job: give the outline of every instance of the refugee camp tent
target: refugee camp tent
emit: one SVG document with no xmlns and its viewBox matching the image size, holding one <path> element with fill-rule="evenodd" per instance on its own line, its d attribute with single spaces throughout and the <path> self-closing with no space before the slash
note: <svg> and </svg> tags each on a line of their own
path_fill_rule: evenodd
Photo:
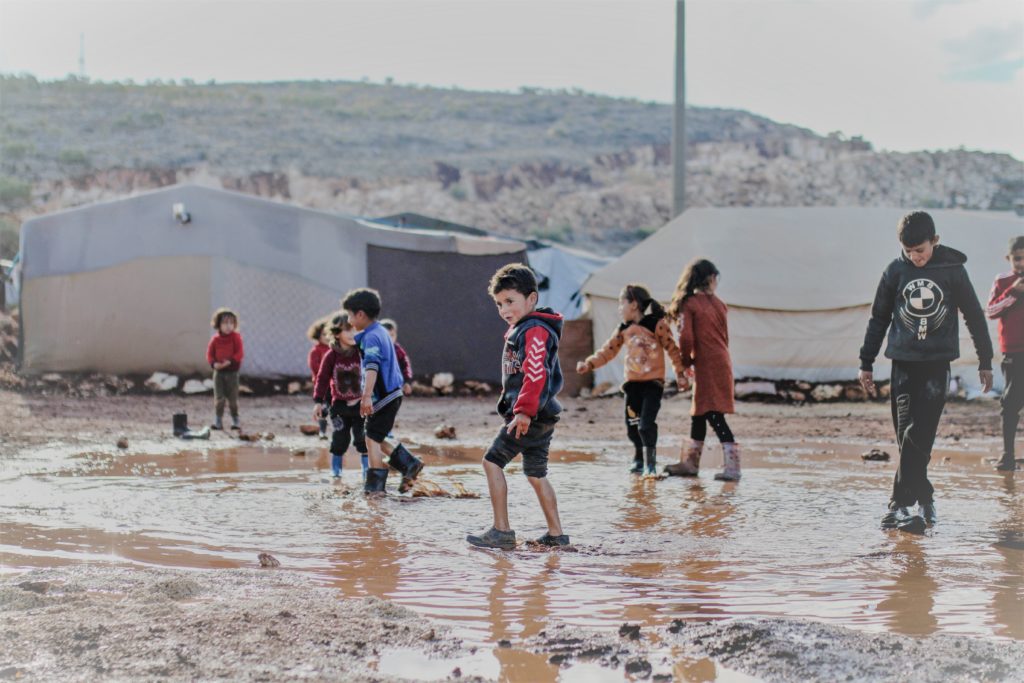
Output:
<svg viewBox="0 0 1024 683">
<path fill-rule="evenodd" d="M 498 357 L 505 325 L 495 314 L 485 286 L 497 267 L 526 258 L 522 242 L 435 231 L 398 230 L 350 218 L 207 187 L 181 185 L 131 197 L 51 214 L 26 221 L 21 234 L 22 369 L 27 372 L 72 371 L 143 373 L 159 370 L 177 373 L 209 372 L 205 359 L 212 310 L 222 305 L 238 310 L 247 352 L 242 374 L 265 378 L 308 375 L 306 329 L 313 319 L 338 309 L 339 299 L 350 288 L 370 286 L 381 290 L 385 315 L 399 321 L 401 342 L 409 352 L 418 375 L 446 371 L 461 379 L 499 379 Z"/>
<path fill-rule="evenodd" d="M 537 275 L 539 287 L 539 306 L 549 307 L 559 312 L 568 320 L 574 320 L 582 315 L 584 302 L 580 289 L 591 273 L 610 263 L 614 259 L 545 240 L 530 239 L 525 241 L 527 248 L 527 262 Z M 368 220 L 394 227 L 407 227 L 434 230 L 443 230 L 481 236 L 490 234 L 484 230 L 418 214 L 407 212 Z"/>
<path fill-rule="evenodd" d="M 620 322 L 616 301 L 624 284 L 635 281 L 646 282 L 658 299 L 668 302 L 685 263 L 696 257 L 710 258 L 721 272 L 718 294 L 729 306 L 730 347 L 736 378 L 791 379 L 818 382 L 856 379 L 858 357 L 878 280 L 886 265 L 901 253 L 895 227 L 906 210 L 895 208 L 694 208 L 688 210 L 608 266 L 594 273 L 583 287 L 594 322 L 595 346 L 604 342 Z M 1024 221 L 1011 213 L 932 210 L 941 241 L 968 254 L 966 267 L 983 307 L 995 274 L 1009 269 L 1005 257 L 1010 237 L 1024 233 Z M 977 386 L 976 355 L 966 327 L 961 320 L 961 358 L 952 371 L 971 386 Z M 621 382 L 621 359 L 598 370 L 597 381 Z M 888 378 L 889 365 L 881 355 L 875 367 L 876 377 Z M 989 324 L 995 344 L 995 322 Z"/>
</svg>

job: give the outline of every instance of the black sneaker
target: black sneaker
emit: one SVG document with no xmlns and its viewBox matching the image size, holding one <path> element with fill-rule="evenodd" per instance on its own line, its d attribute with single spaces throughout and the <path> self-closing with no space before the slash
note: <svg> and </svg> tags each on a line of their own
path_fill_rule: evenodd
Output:
<svg viewBox="0 0 1024 683">
<path fill-rule="evenodd" d="M 536 544 L 551 547 L 562 547 L 570 545 L 570 541 L 569 536 L 564 534 L 555 536 L 545 532 L 545 534 L 532 542 Z"/>
<path fill-rule="evenodd" d="M 884 529 L 894 529 L 907 522 L 913 517 L 910 513 L 907 507 L 899 507 L 890 511 L 881 519 L 881 527 Z"/>
<path fill-rule="evenodd" d="M 1017 467 L 1015 459 L 1010 457 L 1004 456 L 996 465 L 995 469 L 999 471 L 1015 471 Z"/>
<path fill-rule="evenodd" d="M 919 508 L 919 514 L 928 525 L 934 525 L 938 522 L 936 508 L 934 502 L 920 505 Z"/>
<path fill-rule="evenodd" d="M 516 548 L 515 530 L 501 531 L 492 527 L 481 535 L 467 535 L 466 539 L 469 544 L 477 547 L 503 549 L 510 550 Z"/>
</svg>

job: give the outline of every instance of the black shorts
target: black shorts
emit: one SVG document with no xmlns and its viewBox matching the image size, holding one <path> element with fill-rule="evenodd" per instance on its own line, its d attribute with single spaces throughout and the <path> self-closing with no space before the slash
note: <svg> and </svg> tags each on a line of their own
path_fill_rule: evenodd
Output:
<svg viewBox="0 0 1024 683">
<path fill-rule="evenodd" d="M 525 434 L 518 439 L 507 432 L 508 425 L 503 426 L 483 458 L 503 468 L 519 454 L 523 454 L 523 471 L 527 477 L 542 478 L 547 475 L 548 454 L 556 423 L 552 422 L 539 423 L 534 420 Z"/>
<path fill-rule="evenodd" d="M 379 443 L 383 442 L 393 429 L 398 411 L 402 401 L 400 396 L 366 418 L 365 427 L 365 437 L 370 440 Z"/>
</svg>

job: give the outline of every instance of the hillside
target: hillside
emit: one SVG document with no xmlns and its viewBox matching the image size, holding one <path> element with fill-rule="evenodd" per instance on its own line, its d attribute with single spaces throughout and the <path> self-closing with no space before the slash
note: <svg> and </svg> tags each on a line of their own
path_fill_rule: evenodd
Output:
<svg viewBox="0 0 1024 683">
<path fill-rule="evenodd" d="M 524 91 L 514 94 L 343 82 L 302 82 L 243 84 L 154 83 L 143 85 L 78 81 L 40 82 L 30 77 L 0 77 L 0 203 L 8 225 L 38 213 L 186 180 L 213 184 L 335 211 L 365 215 L 414 211 L 513 235 L 545 236 L 613 253 L 625 248 L 669 218 L 671 107 L 575 92 Z M 964 151 L 899 153 L 875 152 L 867 141 L 835 133 L 825 136 L 738 110 L 691 108 L 689 114 L 688 202 L 692 205 L 885 205 L 1009 209 L 1024 193 L 1024 164 L 1010 156 Z"/>
</svg>

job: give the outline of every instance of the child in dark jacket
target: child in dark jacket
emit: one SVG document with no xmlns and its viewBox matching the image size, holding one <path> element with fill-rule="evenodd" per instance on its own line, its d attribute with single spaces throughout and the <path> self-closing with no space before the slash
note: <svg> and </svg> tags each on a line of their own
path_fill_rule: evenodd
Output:
<svg viewBox="0 0 1024 683">
<path fill-rule="evenodd" d="M 654 299 L 646 287 L 634 283 L 626 286 L 619 297 L 619 310 L 623 322 L 600 349 L 577 365 L 577 373 L 584 374 L 605 365 L 616 357 L 622 348 L 626 348 L 624 367 L 625 381 L 622 387 L 625 397 L 625 417 L 628 437 L 634 446 L 634 459 L 630 473 L 639 475 L 643 474 L 652 477 L 657 475 L 656 451 L 658 436 L 657 419 L 664 391 L 665 369 L 664 357 L 667 353 L 673 365 L 681 391 L 687 386 L 680 350 L 675 342 L 663 306 Z"/>
<path fill-rule="evenodd" d="M 323 358 L 330 349 L 332 338 L 329 328 L 330 318 L 321 318 L 313 323 L 307 331 L 307 337 L 314 342 L 308 354 L 307 361 L 312 377 L 312 382 L 315 387 L 320 366 Z M 326 440 L 328 422 L 327 415 L 323 415 L 319 420 L 319 438 Z"/>
<path fill-rule="evenodd" d="M 538 291 L 535 275 L 526 265 L 516 263 L 504 266 L 491 278 L 489 290 L 498 308 L 499 315 L 508 323 L 502 360 L 502 392 L 497 408 L 505 423 L 485 455 L 483 465 L 487 478 L 494 519 L 493 526 L 483 534 L 467 536 L 467 542 L 478 547 L 512 549 L 516 544 L 515 533 L 510 527 L 508 518 L 507 489 L 504 467 L 519 454 L 523 454 L 523 471 L 536 494 L 547 523 L 548 531 L 535 542 L 548 546 L 567 546 L 570 538 L 562 532 L 555 492 L 547 478 L 548 453 L 555 425 L 562 409 L 556 397 L 564 384 L 557 354 L 563 317 L 550 309 L 537 309 Z"/>
<path fill-rule="evenodd" d="M 927 477 L 927 467 L 949 384 L 950 361 L 959 357 L 958 311 L 963 315 L 974 344 L 979 362 L 979 378 L 984 391 L 990 391 L 992 384 L 991 362 L 993 353 L 985 317 L 965 268 L 966 255 L 954 249 L 940 245 L 930 214 L 918 211 L 905 215 L 899 223 L 898 233 L 903 253 L 885 269 L 878 286 L 860 356 L 860 383 L 868 395 L 874 395 L 873 365 L 888 327 L 888 340 L 885 355 L 892 360 L 891 385 L 891 409 L 900 456 L 887 514 L 882 519 L 882 527 L 918 530 L 918 525 L 937 523 L 933 488 Z M 912 516 L 909 510 L 915 503 L 920 505 L 919 517 Z"/>
<path fill-rule="evenodd" d="M 238 331 L 238 315 L 228 308 L 219 308 L 214 313 L 211 324 L 215 331 L 208 344 L 206 356 L 207 361 L 213 369 L 215 420 L 211 427 L 218 430 L 223 429 L 223 415 L 226 402 L 229 407 L 232 419 L 232 430 L 240 430 L 238 403 L 239 389 L 239 372 L 244 353 L 242 337 Z"/>
<path fill-rule="evenodd" d="M 1020 412 L 1024 406 L 1024 235 L 1011 239 L 1007 258 L 1013 269 L 1008 273 L 997 276 L 993 285 L 986 312 L 989 318 L 998 320 L 1000 348 L 1003 354 L 1002 369 L 1005 385 L 1001 400 L 1001 416 L 1004 445 L 1002 456 L 996 468 L 1001 471 L 1013 471 L 1017 468 L 1015 459 L 1014 444 Z"/>
<path fill-rule="evenodd" d="M 367 448 L 365 440 L 363 419 L 360 415 L 359 405 L 362 392 L 362 376 L 360 355 L 355 343 L 355 330 L 344 313 L 331 319 L 329 330 L 335 340 L 320 364 L 314 390 L 314 419 L 323 419 L 325 412 L 324 404 L 329 402 L 329 412 L 333 428 L 330 450 L 332 457 L 331 467 L 335 478 L 340 478 L 344 454 L 352 441 L 361 455 L 364 472 L 367 466 Z"/>
</svg>

